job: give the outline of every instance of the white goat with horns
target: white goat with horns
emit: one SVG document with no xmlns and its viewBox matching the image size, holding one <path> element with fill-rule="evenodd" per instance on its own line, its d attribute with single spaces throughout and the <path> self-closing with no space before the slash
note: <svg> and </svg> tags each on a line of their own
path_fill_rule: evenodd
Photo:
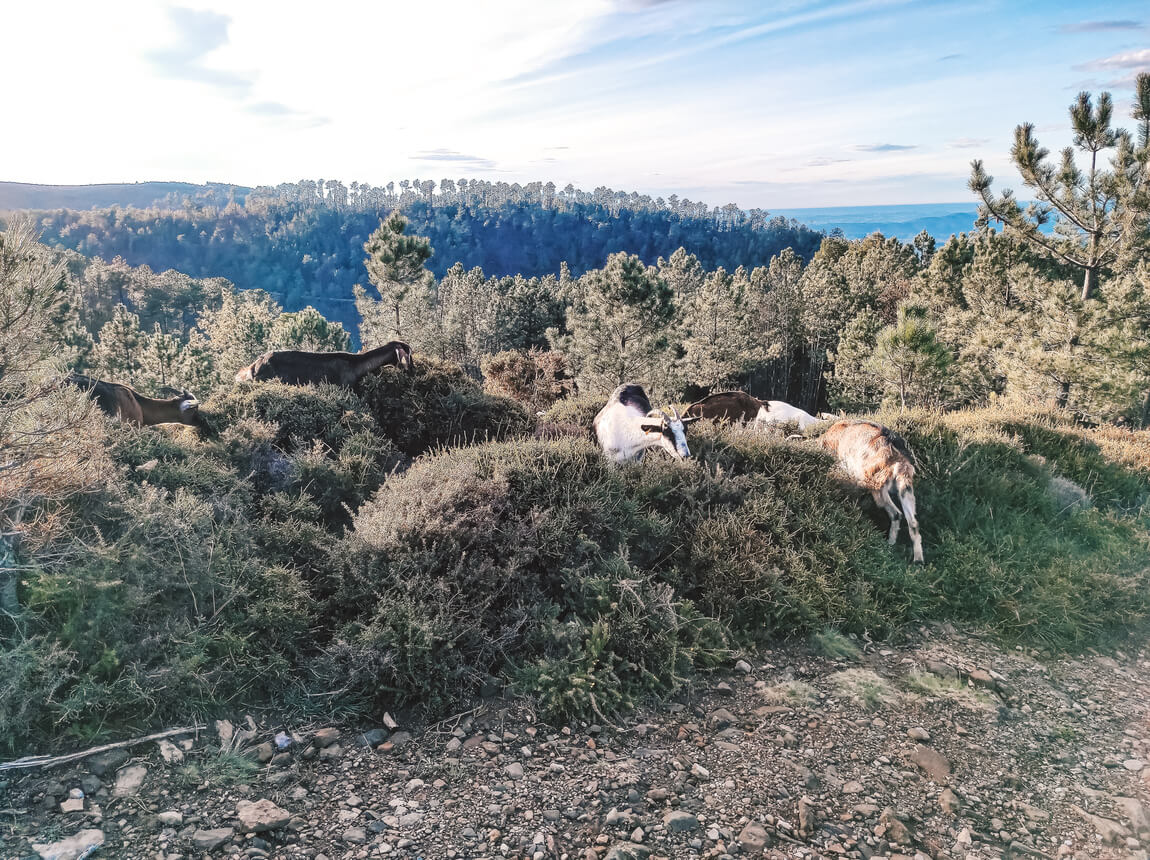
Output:
<svg viewBox="0 0 1150 860">
<path fill-rule="evenodd" d="M 618 387 L 594 419 L 595 434 L 605 455 L 616 462 L 639 461 L 647 449 L 660 447 L 677 459 L 688 459 L 691 455 L 686 439 L 685 426 L 698 419 L 681 417 L 675 408 L 671 406 L 671 413 L 652 409 L 649 399 L 641 386 L 634 384 L 625 384 Z"/>
</svg>

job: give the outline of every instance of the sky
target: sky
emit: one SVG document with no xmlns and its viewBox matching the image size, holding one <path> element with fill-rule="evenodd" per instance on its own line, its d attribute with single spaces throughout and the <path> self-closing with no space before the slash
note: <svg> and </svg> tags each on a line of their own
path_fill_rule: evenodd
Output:
<svg viewBox="0 0 1150 860">
<path fill-rule="evenodd" d="M 1021 185 L 1007 158 L 1015 125 L 1032 121 L 1043 144 L 1055 152 L 1069 143 L 1068 106 L 1080 90 L 1113 92 L 1117 125 L 1128 125 L 1134 74 L 1150 70 L 1150 10 L 1145 1 L 1096 3 L 1017 0 L 792 0 L 749 2 L 724 0 L 428 0 L 292 4 L 258 0 L 157 1 L 17 0 L 6 5 L 0 39 L 3 129 L 0 133 L 0 181 L 70 184 L 157 180 L 265 185 L 319 178 L 380 185 L 403 179 L 475 178 L 491 181 L 569 183 L 763 209 L 973 201 L 965 185 L 971 158 L 983 158 L 999 189 Z"/>
</svg>

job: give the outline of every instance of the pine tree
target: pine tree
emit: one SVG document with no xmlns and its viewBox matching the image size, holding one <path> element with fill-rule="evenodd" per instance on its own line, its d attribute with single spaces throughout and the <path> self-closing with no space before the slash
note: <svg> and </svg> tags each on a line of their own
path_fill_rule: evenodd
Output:
<svg viewBox="0 0 1150 860">
<path fill-rule="evenodd" d="M 204 310 L 197 319 L 199 331 L 210 341 L 213 361 L 214 386 L 230 384 L 236 372 L 269 349 L 274 326 L 282 311 L 279 305 L 263 290 L 228 290 L 223 293 L 220 308 Z"/>
<path fill-rule="evenodd" d="M 180 387 L 179 379 L 182 345 L 179 339 L 162 331 L 159 323 L 155 323 L 152 334 L 144 337 L 141 352 L 141 367 L 136 380 L 146 390 L 157 392 L 164 388 L 175 386 Z"/>
<path fill-rule="evenodd" d="M 95 368 L 99 376 L 106 379 L 127 384 L 134 384 L 143 365 L 143 349 L 145 336 L 141 329 L 139 318 L 122 304 L 117 304 L 112 317 L 100 330 L 95 351 Z"/>
<path fill-rule="evenodd" d="M 864 412 L 873 409 L 882 401 L 883 389 L 879 375 L 874 372 L 872 362 L 879 334 L 883 327 L 878 315 L 871 308 L 865 308 L 843 328 L 838 341 L 837 350 L 831 354 L 833 370 L 828 381 L 830 400 L 835 407 L 852 412 Z"/>
<path fill-rule="evenodd" d="M 44 518 L 32 515 L 43 501 L 56 503 L 90 485 L 106 467 L 103 441 L 92 425 L 92 401 L 77 388 L 60 384 L 62 365 L 57 319 L 69 299 L 64 262 L 37 244 L 31 222 L 17 216 L 0 235 L 0 467 L 0 609 L 10 618 L 18 611 L 17 566 L 22 541 L 31 530 L 39 530 L 38 539 L 48 539 L 65 525 L 66 511 L 57 504 Z"/>
<path fill-rule="evenodd" d="M 897 395 L 902 408 L 919 405 L 940 405 L 946 401 L 945 385 L 952 360 L 950 352 L 938 339 L 927 318 L 926 308 L 914 305 L 904 305 L 899 308 L 897 323 L 882 330 L 876 338 L 875 350 L 870 364 L 886 391 Z"/>
<path fill-rule="evenodd" d="M 277 317 L 271 327 L 268 340 L 270 349 L 285 349 L 321 352 L 344 351 L 348 349 L 350 342 L 350 336 L 340 323 L 327 321 L 314 307 L 308 306 L 301 311 L 284 313 Z"/>
<path fill-rule="evenodd" d="M 676 314 L 671 289 L 653 268 L 647 268 L 637 256 L 617 253 L 610 256 L 604 269 L 588 271 L 579 281 L 578 299 L 567 311 L 567 336 L 562 336 L 555 330 L 549 333 L 572 366 L 583 390 L 606 394 L 623 382 L 636 382 L 657 388 L 670 369 L 669 334 Z"/>
<path fill-rule="evenodd" d="M 684 375 L 682 382 L 712 392 L 728 386 L 745 373 L 750 364 L 762 356 L 761 339 L 753 330 L 755 318 L 749 307 L 748 280 L 744 271 L 737 278 L 720 268 L 708 274 L 702 284 L 689 295 L 683 308 L 680 335 L 685 354 L 681 362 Z"/>
<path fill-rule="evenodd" d="M 1082 273 L 1081 297 L 1085 302 L 1097 292 L 1100 276 L 1109 272 L 1118 261 L 1132 259 L 1148 246 L 1147 223 L 1150 216 L 1150 72 L 1137 75 L 1133 118 L 1139 122 L 1137 144 L 1126 130 L 1111 128 L 1113 109 L 1110 93 L 1103 92 L 1095 105 L 1089 92 L 1081 92 L 1069 111 L 1074 145 L 1063 150 L 1057 166 L 1048 161 L 1049 152 L 1038 144 L 1032 123 L 1017 125 L 1011 157 L 1026 186 L 1038 199 L 1024 210 L 1008 188 L 998 198 L 990 191 L 993 178 L 986 173 L 980 160 L 973 160 L 969 188 L 982 199 L 986 217 L 993 217 L 1031 245 Z M 1109 171 L 1098 163 L 1105 152 L 1114 149 Z M 1085 172 L 1077 165 L 1075 148 L 1087 162 Z M 1042 230 L 1054 218 L 1053 233 Z"/>
<path fill-rule="evenodd" d="M 361 341 L 365 346 L 376 346 L 393 339 L 412 341 L 421 323 L 425 325 L 432 306 L 430 288 L 433 278 L 424 266 L 434 251 L 426 237 L 405 235 L 407 220 L 396 210 L 386 218 L 363 246 L 367 254 L 366 266 L 371 283 L 379 294 L 379 300 L 372 298 L 361 285 L 355 286 L 355 302 L 362 319 L 360 327 Z"/>
</svg>

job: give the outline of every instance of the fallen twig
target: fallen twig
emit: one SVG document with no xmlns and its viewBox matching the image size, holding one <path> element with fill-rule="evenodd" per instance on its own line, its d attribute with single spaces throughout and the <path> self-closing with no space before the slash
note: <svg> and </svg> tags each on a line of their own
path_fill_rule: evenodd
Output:
<svg viewBox="0 0 1150 860">
<path fill-rule="evenodd" d="M 28 756 L 8 762 L 0 762 L 0 771 L 12 769 L 29 768 L 48 768 L 82 759 L 95 754 L 116 749 L 124 748 L 181 734 L 189 734 L 204 730 L 207 726 L 195 725 L 187 727 L 175 728 L 143 737 L 94 747 L 84 751 L 57 756 L 40 755 L 36 756 Z"/>
</svg>

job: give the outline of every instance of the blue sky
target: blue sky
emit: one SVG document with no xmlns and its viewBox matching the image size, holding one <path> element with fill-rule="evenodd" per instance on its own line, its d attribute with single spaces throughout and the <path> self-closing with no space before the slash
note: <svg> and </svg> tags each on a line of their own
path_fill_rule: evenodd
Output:
<svg viewBox="0 0 1150 860">
<path fill-rule="evenodd" d="M 1007 160 L 1013 127 L 1022 120 L 1035 123 L 1043 144 L 1053 150 L 1068 144 L 1067 106 L 1080 89 L 1113 91 L 1120 124 L 1127 124 L 1133 76 L 1150 68 L 1150 11 L 1144 3 L 866 1 L 741 3 L 724 0 L 503 0 L 365 4 L 334 0 L 300 9 L 254 0 L 172 3 L 126 0 L 112 4 L 43 0 L 9 9 L 0 41 L 0 72 L 8 83 L 6 116 L 16 117 L 0 140 L 0 179 L 50 183 L 174 180 L 270 184 L 307 177 L 385 184 L 388 180 L 475 177 L 493 181 L 574 183 L 763 208 L 971 201 L 964 185 L 971 158 L 982 157 L 1001 185 L 1019 186 Z"/>
</svg>

